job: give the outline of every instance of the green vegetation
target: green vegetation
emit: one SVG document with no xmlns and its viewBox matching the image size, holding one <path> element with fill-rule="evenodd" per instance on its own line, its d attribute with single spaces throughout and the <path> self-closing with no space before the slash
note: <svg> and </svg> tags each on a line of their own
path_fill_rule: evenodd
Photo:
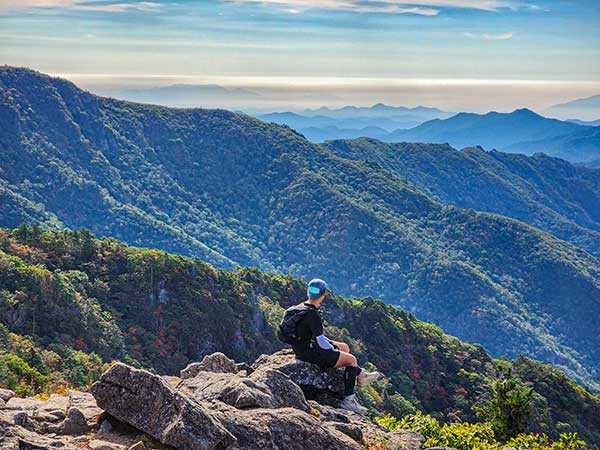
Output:
<svg viewBox="0 0 600 450">
<path fill-rule="evenodd" d="M 531 414 L 531 406 L 533 389 L 525 387 L 519 379 L 511 376 L 512 369 L 510 367 L 505 370 L 503 378 L 495 380 L 492 385 L 493 394 L 491 399 L 477 412 L 484 416 L 488 416 L 491 420 L 491 425 L 497 437 L 505 441 L 525 432 L 528 426 L 528 421 Z"/>
<path fill-rule="evenodd" d="M 578 433 L 562 433 L 555 442 L 551 442 L 546 434 L 531 433 L 529 434 L 521 433 L 510 439 L 500 439 L 494 432 L 495 425 L 489 422 L 477 423 L 459 423 L 441 424 L 429 415 L 425 415 L 419 411 L 415 414 L 406 416 L 400 420 L 388 415 L 376 418 L 377 422 L 391 431 L 398 429 L 417 431 L 427 439 L 422 447 L 427 448 L 437 446 L 454 448 L 458 450 L 501 450 L 505 448 L 514 448 L 520 450 L 532 449 L 539 450 L 583 450 L 587 447 L 585 441 L 579 438 Z"/>
<path fill-rule="evenodd" d="M 600 261 L 589 253 L 530 226 L 505 217 L 442 205 L 379 161 L 341 158 L 326 148 L 311 143 L 292 130 L 226 111 L 164 108 L 97 97 L 68 82 L 23 69 L 1 67 L 0 72 L 0 225 L 10 227 L 40 222 L 46 229 L 87 228 L 97 235 L 114 237 L 136 246 L 154 248 L 198 258 L 225 269 L 247 266 L 308 278 L 319 274 L 338 292 L 351 296 L 373 295 L 413 313 L 468 342 L 480 343 L 495 356 L 524 354 L 551 363 L 592 388 L 600 388 L 600 346 L 594 344 L 600 332 Z M 37 300 L 65 285 L 66 297 L 53 299 L 58 313 L 78 309 L 89 325 L 81 331 L 89 334 L 120 319 L 118 313 L 135 323 L 143 311 L 104 310 L 104 305 L 117 301 L 104 292 L 116 288 L 98 283 L 97 273 L 66 265 L 59 274 L 51 268 L 23 275 L 23 282 L 40 283 L 39 290 L 28 302 L 34 312 Z M 597 218 L 597 196 L 578 174 L 574 183 L 562 184 L 563 200 L 556 199 L 562 217 Z M 102 358 L 134 340 L 130 334 L 107 333 L 90 347 Z M 164 265 L 171 268 L 176 262 L 161 253 L 139 257 L 154 268 L 145 280 L 130 274 L 117 284 L 158 282 L 154 272 Z M 152 365 L 162 352 L 179 355 L 179 362 L 188 357 L 181 348 L 169 349 L 160 335 L 151 354 L 129 354 L 141 364 Z M 555 199 L 520 205 L 534 216 Z M 442 347 L 427 349 L 427 361 L 438 357 Z M 530 159 L 531 167 L 521 163 L 523 170 L 535 170 L 535 158 Z M 147 294 L 158 300 L 160 289 Z M 145 316 L 149 323 L 157 323 L 157 317 Z M 99 307 L 110 316 L 98 317 Z M 396 396 L 400 410 L 404 401 Z M 560 170 L 573 171 L 572 165 Z M 64 329 L 65 323 L 52 324 Z"/>
<path fill-rule="evenodd" d="M 62 391 L 69 386 L 84 388 L 99 376 L 106 364 L 117 359 L 164 374 L 175 374 L 188 363 L 218 350 L 237 360 L 253 361 L 260 354 L 281 349 L 274 330 L 285 308 L 304 299 L 306 286 L 300 279 L 247 268 L 225 271 L 201 261 L 156 250 L 133 248 L 111 238 L 97 239 L 87 231 L 44 231 L 38 227 L 22 226 L 14 230 L 0 229 L 0 386 L 15 388 L 22 395 Z M 326 334 L 348 341 L 364 366 L 376 365 L 387 378 L 358 393 L 374 414 L 390 413 L 398 417 L 423 411 L 440 423 L 479 421 L 477 411 L 502 392 L 513 392 L 514 388 L 501 390 L 505 368 L 511 368 L 511 379 L 518 379 L 518 386 L 531 388 L 531 414 L 526 431 L 546 434 L 556 440 L 560 434 L 578 432 L 591 446 L 600 443 L 600 398 L 551 367 L 524 357 L 512 361 L 492 359 L 481 346 L 467 344 L 442 332 L 440 328 L 417 320 L 413 315 L 372 298 L 352 299 L 331 295 L 325 304 Z"/>
<path fill-rule="evenodd" d="M 478 147 L 456 150 L 447 144 L 385 143 L 375 139 L 362 138 L 351 140 L 336 140 L 327 142 L 323 145 L 338 156 L 354 160 L 374 161 L 436 200 L 446 204 L 504 215 L 530 224 L 582 248 L 596 256 L 600 256 L 600 209 L 596 208 L 600 201 L 600 171 L 573 165 L 566 161 L 541 154 L 530 156 L 493 151 L 487 152 Z"/>
</svg>

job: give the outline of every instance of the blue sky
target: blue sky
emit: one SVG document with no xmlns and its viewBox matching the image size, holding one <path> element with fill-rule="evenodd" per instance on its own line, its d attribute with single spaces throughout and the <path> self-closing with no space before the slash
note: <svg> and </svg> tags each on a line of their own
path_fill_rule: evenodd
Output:
<svg viewBox="0 0 600 450">
<path fill-rule="evenodd" d="M 408 103 L 450 102 L 450 106 L 479 109 L 487 85 L 490 96 L 496 96 L 499 110 L 523 99 L 523 103 L 539 107 L 580 96 L 600 93 L 600 2 L 592 0 L 572 1 L 544 0 L 246 0 L 221 1 L 39 0 L 0 0 L 0 63 L 31 67 L 47 73 L 62 74 L 86 86 L 168 84 L 172 82 L 209 83 L 275 91 L 303 89 L 312 103 L 320 93 L 336 92 L 330 97 L 350 102 L 354 91 L 357 103 L 407 99 Z"/>
</svg>

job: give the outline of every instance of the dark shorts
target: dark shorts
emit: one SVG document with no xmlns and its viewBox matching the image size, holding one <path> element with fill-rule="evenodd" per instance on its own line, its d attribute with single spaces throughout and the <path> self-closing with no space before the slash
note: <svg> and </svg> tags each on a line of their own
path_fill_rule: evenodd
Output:
<svg viewBox="0 0 600 450">
<path fill-rule="evenodd" d="M 332 368 L 336 365 L 340 355 L 340 351 L 336 349 L 328 350 L 319 348 L 315 348 L 303 352 L 297 355 L 297 358 L 303 361 L 315 364 L 319 366 L 324 369 Z"/>
</svg>

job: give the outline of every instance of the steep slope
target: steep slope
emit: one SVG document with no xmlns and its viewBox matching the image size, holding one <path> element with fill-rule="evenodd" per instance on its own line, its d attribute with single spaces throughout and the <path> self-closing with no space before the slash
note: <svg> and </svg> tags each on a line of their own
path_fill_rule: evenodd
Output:
<svg viewBox="0 0 600 450">
<path fill-rule="evenodd" d="M 199 261 L 159 251 L 131 248 L 113 239 L 96 240 L 89 232 L 42 232 L 35 228 L 21 227 L 15 231 L 0 229 L 0 386 L 9 386 L 22 394 L 53 390 L 65 385 L 87 386 L 101 374 L 103 363 L 116 359 L 156 370 L 162 374 L 175 374 L 189 362 L 220 350 L 233 358 L 250 362 L 260 354 L 280 348 L 274 331 L 284 309 L 304 299 L 306 284 L 297 279 L 245 269 L 228 272 Z M 564 376 L 561 372 L 526 358 L 519 358 L 512 363 L 492 359 L 480 346 L 467 344 L 445 334 L 438 327 L 417 321 L 413 315 L 371 298 L 351 299 L 330 295 L 326 301 L 327 335 L 350 342 L 362 364 L 375 363 L 389 380 L 360 392 L 363 401 L 379 411 L 402 415 L 420 408 L 443 420 L 476 420 L 472 407 L 489 397 L 491 381 L 498 376 L 496 364 L 508 365 L 525 381 L 531 383 L 535 393 L 534 411 L 529 430 L 546 432 L 555 437 L 561 432 L 577 431 L 596 449 L 600 441 L 600 399 Z"/>
<path fill-rule="evenodd" d="M 444 120 L 433 120 L 408 130 L 397 130 L 384 139 L 389 142 L 398 142 L 402 141 L 436 143 L 448 143 L 454 147 L 459 148 L 474 146 L 481 146 L 487 149 L 524 152 L 530 154 L 541 150 L 552 156 L 560 156 L 575 162 L 597 159 L 600 149 L 591 139 L 580 142 L 575 139 L 567 141 L 566 136 L 576 136 L 581 132 L 587 136 L 590 132 L 588 127 L 569 122 L 546 118 L 526 109 L 520 109 L 510 113 L 491 112 L 484 115 L 468 113 L 461 113 Z M 565 141 L 562 147 L 548 146 L 557 138 Z"/>
<path fill-rule="evenodd" d="M 363 138 L 354 140 L 338 140 L 325 143 L 326 147 L 339 156 L 356 160 L 370 160 L 376 162 L 440 202 L 461 207 L 500 214 L 526 222 L 585 249 L 597 257 L 600 256 L 600 171 L 572 165 L 566 161 L 537 154 L 531 157 L 494 151 L 487 152 L 479 148 L 469 148 L 459 151 L 445 144 L 386 143 L 372 139 Z"/>
<path fill-rule="evenodd" d="M 223 267 L 249 265 L 304 277 L 321 275 L 338 291 L 351 295 L 375 295 L 412 311 L 466 340 L 484 344 L 494 355 L 523 353 L 553 363 L 593 386 L 600 378 L 600 322 L 600 263 L 590 254 L 517 221 L 507 218 L 440 205 L 378 164 L 341 158 L 322 147 L 314 145 L 290 129 L 225 111 L 170 109 L 101 98 L 79 90 L 73 84 L 26 70 L 5 67 L 0 70 L 0 157 L 1 177 L 14 199 L 21 199 L 28 209 L 16 214 L 4 204 L 0 206 L 2 225 L 14 226 L 37 213 L 39 221 L 76 228 L 87 227 L 97 234 L 114 236 L 133 244 L 196 256 Z"/>
</svg>

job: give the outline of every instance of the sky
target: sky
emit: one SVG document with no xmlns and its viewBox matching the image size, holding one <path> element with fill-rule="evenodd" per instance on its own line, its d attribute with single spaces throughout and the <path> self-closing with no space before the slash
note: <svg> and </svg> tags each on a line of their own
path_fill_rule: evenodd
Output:
<svg viewBox="0 0 600 450">
<path fill-rule="evenodd" d="M 92 91 L 102 92 L 175 84 L 215 84 L 229 88 L 242 88 L 258 95 L 237 101 L 228 96 L 225 107 L 252 106 L 270 109 L 296 109 L 308 106 L 368 105 L 379 102 L 407 106 L 426 105 L 452 110 L 488 111 L 529 107 L 539 110 L 561 102 L 600 93 L 600 0 L 287 0 L 0 0 L 0 64 L 30 67 L 43 72 L 63 76 Z"/>
</svg>

